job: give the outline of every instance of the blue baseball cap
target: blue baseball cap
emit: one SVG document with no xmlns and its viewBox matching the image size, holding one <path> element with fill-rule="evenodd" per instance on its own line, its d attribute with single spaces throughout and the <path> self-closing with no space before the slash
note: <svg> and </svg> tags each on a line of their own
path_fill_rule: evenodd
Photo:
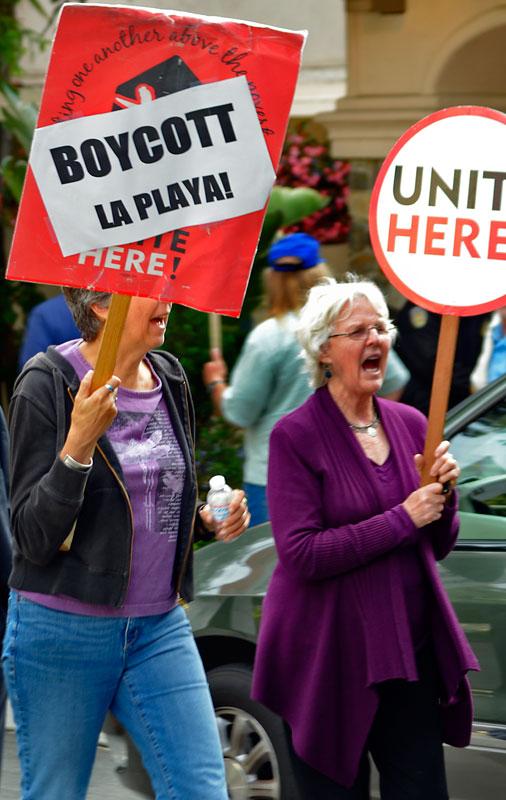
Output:
<svg viewBox="0 0 506 800">
<path fill-rule="evenodd" d="M 286 236 L 272 245 L 268 251 L 267 258 L 269 265 L 276 271 L 295 271 L 309 268 L 314 266 L 322 261 L 320 253 L 320 243 L 313 237 L 308 234 L 302 233 L 295 233 Z M 279 264 L 277 260 L 286 257 L 291 257 L 299 259 L 296 263 L 285 263 Z"/>
</svg>

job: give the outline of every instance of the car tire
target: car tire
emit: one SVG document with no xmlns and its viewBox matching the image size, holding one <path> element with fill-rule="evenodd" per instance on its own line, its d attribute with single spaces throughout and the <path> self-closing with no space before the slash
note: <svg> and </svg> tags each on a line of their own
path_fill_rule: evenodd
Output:
<svg viewBox="0 0 506 800">
<path fill-rule="evenodd" d="M 252 667 L 247 664 L 231 664 L 212 669 L 207 674 L 214 706 L 225 760 L 229 800 L 253 800 L 269 798 L 273 800 L 300 800 L 301 796 L 297 789 L 290 761 L 289 748 L 283 721 L 265 707 L 251 699 Z"/>
</svg>

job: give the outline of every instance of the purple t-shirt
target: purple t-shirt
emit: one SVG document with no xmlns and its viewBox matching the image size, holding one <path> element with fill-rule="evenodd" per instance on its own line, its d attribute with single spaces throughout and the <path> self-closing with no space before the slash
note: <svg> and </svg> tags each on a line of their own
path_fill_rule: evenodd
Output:
<svg viewBox="0 0 506 800">
<path fill-rule="evenodd" d="M 180 517 L 181 502 L 185 477 L 185 465 L 183 456 L 174 432 L 162 392 L 160 379 L 154 373 L 155 389 L 139 392 L 119 387 L 117 399 L 118 414 L 109 428 L 107 434 L 120 462 L 132 505 L 134 530 L 130 579 L 124 604 L 121 608 L 85 603 L 65 595 L 51 595 L 28 592 L 19 593 L 44 606 L 63 611 L 99 616 L 143 616 L 164 613 L 175 605 L 177 597 L 172 577 Z M 81 381 L 90 367 L 79 349 L 80 340 L 73 340 L 57 347 L 58 352 L 69 360 Z M 108 524 L 104 519 L 104 536 Z"/>
<path fill-rule="evenodd" d="M 398 548 L 388 555 L 391 560 L 395 560 L 398 573 L 401 577 L 412 640 L 414 649 L 419 650 L 427 639 L 430 626 L 430 618 L 428 610 L 430 591 L 428 580 L 421 562 L 421 558 L 417 546 L 414 544 L 403 548 Z M 391 450 L 386 460 L 381 466 L 372 461 L 377 477 L 382 483 L 385 496 L 389 499 L 392 509 L 405 499 L 400 486 L 393 456 Z"/>
</svg>

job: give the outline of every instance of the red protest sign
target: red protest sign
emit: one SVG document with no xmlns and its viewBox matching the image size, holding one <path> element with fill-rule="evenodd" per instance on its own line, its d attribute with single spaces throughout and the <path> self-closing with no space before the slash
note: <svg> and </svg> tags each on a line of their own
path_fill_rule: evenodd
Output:
<svg viewBox="0 0 506 800">
<path fill-rule="evenodd" d="M 284 137 L 300 63 L 305 34 L 236 21 L 137 8 L 75 4 L 63 6 L 56 34 L 7 272 L 8 278 L 55 284 L 85 286 L 116 293 L 154 297 L 204 310 L 238 317 Z"/>
<path fill-rule="evenodd" d="M 416 304 L 438 313 L 465 316 L 489 311 L 506 304 L 506 222 L 504 216 L 505 202 L 503 188 L 505 179 L 504 156 L 506 149 L 506 115 L 492 109 L 471 106 L 450 108 L 431 114 L 410 128 L 393 147 L 382 166 L 373 190 L 369 216 L 371 241 L 379 264 L 394 286 Z"/>
</svg>

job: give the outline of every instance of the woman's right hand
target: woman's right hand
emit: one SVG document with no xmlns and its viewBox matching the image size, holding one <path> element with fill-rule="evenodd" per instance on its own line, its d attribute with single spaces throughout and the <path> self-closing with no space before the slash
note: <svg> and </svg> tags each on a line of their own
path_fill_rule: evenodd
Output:
<svg viewBox="0 0 506 800">
<path fill-rule="evenodd" d="M 441 518 L 445 503 L 445 497 L 441 483 L 436 481 L 420 488 L 411 493 L 402 504 L 417 528 L 420 528 Z"/>
<path fill-rule="evenodd" d="M 80 384 L 79 389 L 75 397 L 73 410 L 71 416 L 71 423 L 68 434 L 60 455 L 62 459 L 67 453 L 77 461 L 84 464 L 90 463 L 97 441 L 106 431 L 117 414 L 116 401 L 117 389 L 121 381 L 118 377 L 112 376 L 107 383 L 92 392 L 91 388 L 93 373 L 91 369 L 84 377 Z M 113 392 L 107 387 L 112 386 Z"/>
</svg>

